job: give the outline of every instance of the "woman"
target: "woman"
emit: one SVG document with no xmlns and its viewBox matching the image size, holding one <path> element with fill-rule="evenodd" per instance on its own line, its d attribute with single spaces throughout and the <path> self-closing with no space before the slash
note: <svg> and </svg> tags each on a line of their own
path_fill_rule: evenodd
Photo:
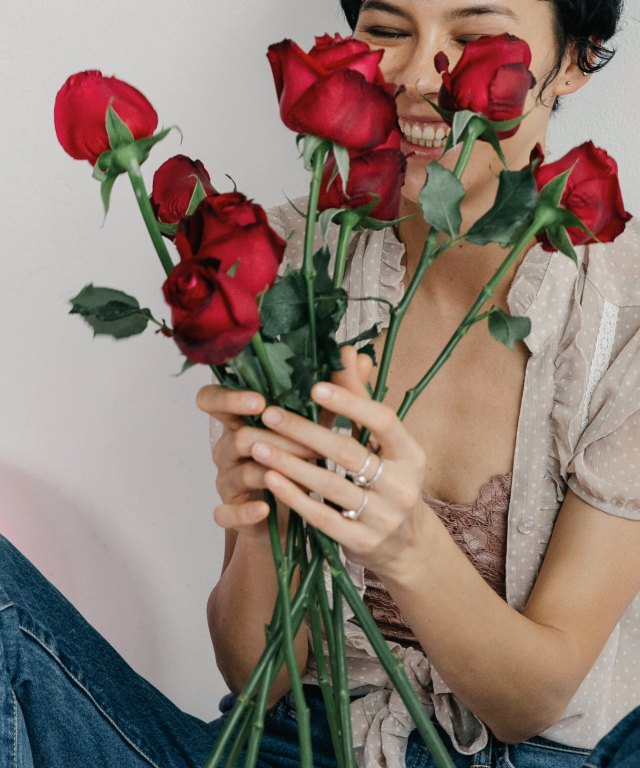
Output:
<svg viewBox="0 0 640 768">
<path fill-rule="evenodd" d="M 259 395 L 207 387 L 198 395 L 199 406 L 225 424 L 214 452 L 222 503 L 215 520 L 228 531 L 223 573 L 209 600 L 210 629 L 218 662 L 232 691 L 238 693 L 264 646 L 264 625 L 271 616 L 277 590 L 261 492 L 268 486 L 281 501 L 283 525 L 290 505 L 342 544 L 354 577 L 388 639 L 403 657 L 458 765 L 580 765 L 598 739 L 633 707 L 640 691 L 635 671 L 636 596 L 640 588 L 638 507 L 635 481 L 638 307 L 634 262 L 638 255 L 637 226 L 632 222 L 619 242 L 582 251 L 579 271 L 566 259 L 532 247 L 494 300 L 500 307 L 533 317 L 533 335 L 511 356 L 477 325 L 403 425 L 393 416 L 403 392 L 423 374 L 502 257 L 500 249 L 462 246 L 434 264 L 402 327 L 386 405 L 370 403 L 363 385 L 372 374 L 369 360 L 346 348 L 344 369 L 329 386 L 314 388 L 314 396 L 329 414 L 338 411 L 373 429 L 385 465 L 381 474 L 375 456 L 365 471 L 368 480 L 378 474 L 366 512 L 355 522 L 310 499 L 300 485 L 355 510 L 362 504 L 362 489 L 305 461 L 323 455 L 356 472 L 369 454 L 355 440 L 265 406 Z M 5 673 L 0 680 L 0 766 L 202 766 L 224 719 L 207 724 L 181 712 L 131 670 L 58 592 L 5 540 L 0 541 L 0 645 Z M 442 151 L 425 145 L 441 125 L 418 91 L 435 96 L 441 84 L 432 60 L 443 49 L 454 64 L 468 40 L 509 32 L 530 42 L 539 90 L 529 106 L 534 111 L 504 148 L 512 168 L 524 166 L 535 143 L 543 143 L 554 100 L 578 90 L 599 65 L 619 19 L 618 0 L 512 0 L 508 5 L 469 0 L 342 0 L 359 39 L 386 48 L 382 66 L 388 79 L 408 87 L 398 102 L 409 158 L 402 213 L 414 212 L 426 165 Z M 431 766 L 430 758 L 353 621 L 347 622 L 353 718 L 361 764 Z M 346 283 L 355 297 L 378 286 L 379 294 L 397 301 L 413 271 L 428 229 L 419 216 L 401 224 L 398 234 L 355 235 Z M 298 765 L 297 731 L 284 670 L 274 685 L 260 757 L 261 766 Z M 311 708 L 316 766 L 335 766 L 304 629 L 297 637 L 297 654 Z M 490 207 L 496 186 L 493 151 L 482 145 L 466 173 L 465 219 L 471 222 Z M 378 303 L 348 314 L 342 333 L 378 319 Z M 288 231 L 301 224 L 285 207 L 272 212 L 272 223 Z M 261 414 L 270 433 L 244 427 L 244 414 Z M 288 259 L 300 258 L 294 237 Z"/>
<path fill-rule="evenodd" d="M 355 473 L 366 463 L 369 452 L 355 441 L 276 408 L 264 410 L 261 398 L 211 387 L 200 392 L 199 406 L 224 422 L 225 431 L 214 450 L 222 503 L 215 520 L 228 531 L 222 578 L 209 599 L 209 621 L 219 666 L 232 690 L 238 693 L 264 647 L 262 626 L 269 618 L 277 592 L 260 490 L 268 487 L 282 503 L 283 522 L 288 505 L 341 544 L 366 601 L 458 753 L 471 756 L 460 765 L 490 764 L 493 737 L 505 744 L 526 744 L 506 749 L 515 764 L 548 760 L 543 751 L 578 766 L 600 737 L 640 701 L 640 684 L 632 669 L 640 658 L 633 636 L 640 628 L 636 597 L 640 590 L 638 449 L 638 384 L 639 296 L 630 281 L 638 254 L 638 228 L 634 221 L 616 244 L 583 249 L 579 271 L 559 253 L 552 257 L 535 243 L 506 280 L 494 303 L 513 314 L 531 316 L 534 332 L 513 356 L 493 341 L 485 325 L 475 326 L 402 425 L 394 416 L 406 390 L 422 377 L 505 256 L 498 246 L 459 245 L 431 267 L 400 332 L 385 405 L 370 402 L 363 389 L 371 368 L 351 350 L 335 386 L 317 385 L 312 394 L 320 406 L 370 428 L 382 449 L 364 472 L 370 480 L 385 461 L 360 520 L 348 520 L 306 494 L 309 490 L 352 511 L 363 505 L 363 491 L 352 483 L 305 460 L 320 455 Z M 425 146 L 447 128 L 420 93 L 435 100 L 442 81 L 433 62 L 442 49 L 454 65 L 467 41 L 508 32 L 529 42 L 533 55 L 532 70 L 539 84 L 526 108 L 532 112 L 504 147 L 511 168 L 524 167 L 536 142 L 543 145 L 555 101 L 579 90 L 607 57 L 603 45 L 616 28 L 621 3 L 515 0 L 507 4 L 440 0 L 342 0 L 357 38 L 385 51 L 381 66 L 387 80 L 406 87 L 397 102 L 408 167 L 400 215 L 416 213 L 426 165 L 440 156 L 441 148 Z M 363 695 L 352 707 L 356 740 L 366 766 L 400 765 L 412 725 L 400 700 L 386 687 L 387 680 L 357 625 L 346 623 L 351 692 Z M 420 215 L 400 224 L 397 241 L 391 233 L 354 238 L 345 286 L 352 297 L 377 294 L 395 303 L 414 272 L 429 229 Z M 497 163 L 492 147 L 480 144 L 465 175 L 464 230 L 491 207 L 497 187 Z M 343 327 L 343 339 L 387 319 L 374 302 L 354 306 Z M 305 683 L 318 682 L 303 629 L 296 648 Z M 272 223 L 284 233 L 300 231 L 301 219 L 285 206 L 273 212 Z M 244 426 L 238 414 L 260 413 L 272 435 Z M 284 670 L 273 689 L 272 703 L 289 689 Z M 407 765 L 418 760 L 419 740 L 410 738 Z M 294 236 L 288 258 L 298 265 L 302 249 Z M 442 161 L 452 169 L 458 154 L 453 150 Z"/>
</svg>

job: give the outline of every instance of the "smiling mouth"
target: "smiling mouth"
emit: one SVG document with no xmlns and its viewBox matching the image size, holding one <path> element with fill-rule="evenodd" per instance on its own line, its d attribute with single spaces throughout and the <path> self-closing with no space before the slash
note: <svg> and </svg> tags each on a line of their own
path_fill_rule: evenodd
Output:
<svg viewBox="0 0 640 768">
<path fill-rule="evenodd" d="M 406 141 L 417 146 L 428 147 L 444 147 L 446 143 L 447 138 L 451 132 L 451 127 L 441 124 L 437 128 L 432 124 L 425 124 L 411 123 L 399 118 L 398 122 L 401 131 Z"/>
</svg>

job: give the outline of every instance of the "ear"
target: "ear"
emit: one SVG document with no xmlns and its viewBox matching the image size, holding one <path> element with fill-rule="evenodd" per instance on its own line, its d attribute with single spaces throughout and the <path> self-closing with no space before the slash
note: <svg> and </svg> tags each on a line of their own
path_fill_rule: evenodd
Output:
<svg viewBox="0 0 640 768">
<path fill-rule="evenodd" d="M 591 79 L 591 75 L 583 72 L 578 64 L 577 57 L 577 51 L 574 47 L 568 54 L 556 79 L 553 95 L 558 97 L 573 94 L 582 88 Z"/>
</svg>

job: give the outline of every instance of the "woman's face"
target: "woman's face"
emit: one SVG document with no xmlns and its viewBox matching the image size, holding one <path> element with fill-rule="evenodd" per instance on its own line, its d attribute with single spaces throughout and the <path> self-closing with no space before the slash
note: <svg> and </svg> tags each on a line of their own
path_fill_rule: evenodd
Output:
<svg viewBox="0 0 640 768">
<path fill-rule="evenodd" d="M 403 197 L 415 202 L 426 180 L 426 166 L 441 156 L 448 127 L 420 93 L 436 103 L 443 78 L 436 71 L 433 58 L 442 50 L 449 58 L 451 71 L 462 55 L 465 43 L 483 37 L 509 33 L 526 41 L 532 50 L 531 70 L 539 83 L 543 83 L 558 58 L 553 28 L 554 14 L 552 3 L 541 0 L 402 0 L 364 0 L 355 33 L 356 38 L 385 51 L 381 67 L 387 81 L 406 86 L 406 90 L 397 99 L 400 129 L 405 134 L 403 149 L 409 156 Z M 544 94 L 544 105 L 539 100 L 539 86 L 530 92 L 524 112 L 532 111 L 515 136 L 502 144 L 510 168 L 519 169 L 527 164 L 531 150 L 538 141 L 544 146 L 547 126 L 555 96 L 575 90 L 576 84 L 566 85 L 567 73 L 563 72 Z M 492 147 L 480 141 L 463 180 L 469 194 L 486 189 L 487 181 L 491 187 L 501 166 Z M 441 163 L 453 170 L 460 148 L 448 153 Z"/>
</svg>

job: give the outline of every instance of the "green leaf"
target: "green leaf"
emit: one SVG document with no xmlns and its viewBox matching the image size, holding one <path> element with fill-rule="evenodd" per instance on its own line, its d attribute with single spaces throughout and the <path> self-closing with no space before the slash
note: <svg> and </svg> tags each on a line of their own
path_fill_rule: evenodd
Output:
<svg viewBox="0 0 640 768">
<path fill-rule="evenodd" d="M 509 350 L 513 352 L 515 342 L 523 340 L 531 333 L 531 320 L 527 317 L 515 317 L 510 315 L 500 308 L 495 308 L 489 315 L 488 322 L 489 330 L 494 339 L 506 346 Z"/>
<path fill-rule="evenodd" d="M 318 220 L 320 227 L 324 246 L 327 247 L 327 242 L 329 227 L 331 223 L 337 215 L 342 213 L 342 209 L 331 208 L 324 211 L 319 215 Z"/>
<path fill-rule="evenodd" d="M 506 245 L 512 245 L 522 229 L 531 219 L 538 201 L 538 197 L 535 179 L 531 168 L 527 168 L 522 171 L 511 172 L 506 170 L 501 172 L 498 192 L 493 206 L 490 211 L 474 224 L 465 237 L 468 242 L 483 245 L 494 242 Z"/>
<path fill-rule="evenodd" d="M 343 184 L 343 190 L 346 195 L 350 164 L 350 159 L 348 151 L 345 147 L 333 142 L 333 153 L 336 161 L 336 165 Z"/>
<path fill-rule="evenodd" d="M 493 147 L 504 166 L 508 168 L 508 163 L 502 149 L 500 140 L 496 131 L 490 121 L 485 118 L 485 128 L 481 134 L 483 139 Z"/>
<path fill-rule="evenodd" d="M 271 363 L 277 380 L 282 390 L 286 391 L 292 387 L 291 376 L 292 370 L 287 361 L 295 355 L 294 351 L 285 343 L 280 341 L 278 342 L 265 342 L 264 345 L 268 356 Z"/>
<path fill-rule="evenodd" d="M 471 121 L 478 116 L 474 112 L 467 110 L 463 110 L 454 114 L 451 134 L 453 146 L 457 146 L 464 138 L 465 133 Z"/>
<path fill-rule="evenodd" d="M 370 356 L 372 360 L 374 366 L 377 366 L 377 360 L 376 356 L 375 347 L 371 342 L 358 350 L 358 354 L 366 354 Z"/>
<path fill-rule="evenodd" d="M 561 202 L 570 176 L 575 166 L 561 174 L 544 186 L 540 193 L 540 204 L 548 206 L 552 208 L 557 208 Z"/>
<path fill-rule="evenodd" d="M 248 346 L 233 359 L 233 367 L 240 375 L 244 380 L 250 389 L 263 395 L 269 403 L 270 395 L 269 387 L 260 362 L 252 347 Z"/>
<path fill-rule="evenodd" d="M 311 352 L 310 341 L 310 332 L 308 324 L 306 324 L 300 328 L 290 332 L 282 334 L 280 338 L 285 343 L 293 350 L 294 354 L 298 355 L 309 356 Z"/>
<path fill-rule="evenodd" d="M 174 377 L 178 377 L 182 375 L 188 370 L 197 365 L 198 364 L 188 359 L 185 359 L 184 363 L 179 373 L 175 374 L 174 373 Z"/>
<path fill-rule="evenodd" d="M 177 233 L 178 229 L 178 224 L 169 224 L 158 221 L 158 225 L 159 229 L 162 234 L 170 237 L 174 237 Z"/>
<path fill-rule="evenodd" d="M 110 104 L 107 109 L 106 118 L 106 128 L 110 143 L 111 148 L 115 150 L 124 145 L 134 143 L 135 139 L 130 129 L 115 111 Z"/>
<path fill-rule="evenodd" d="M 113 187 L 117 178 L 116 174 L 108 177 L 101 183 L 101 198 L 103 203 L 104 213 L 105 220 L 109 210 L 110 204 L 110 198 Z"/>
<path fill-rule="evenodd" d="M 332 291 L 333 286 L 333 282 L 328 270 L 331 257 L 330 250 L 324 246 L 314 254 L 313 260 L 316 273 L 315 282 L 315 293 L 320 294 Z"/>
<path fill-rule="evenodd" d="M 207 194 L 199 178 L 197 182 L 192 195 L 186 214 L 186 216 L 191 216 L 195 211 L 199 205 L 207 196 Z"/>
<path fill-rule="evenodd" d="M 339 429 L 343 429 L 350 430 L 352 427 L 350 419 L 340 414 L 338 414 L 336 418 L 334 426 Z"/>
<path fill-rule="evenodd" d="M 547 236 L 552 245 L 559 251 L 573 260 L 577 267 L 578 265 L 578 259 L 572 242 L 565 227 L 561 224 L 555 225 L 555 224 L 548 227 L 546 231 Z"/>
<path fill-rule="evenodd" d="M 137 300 L 121 291 L 107 288 L 95 287 L 91 284 L 84 287 L 78 295 L 70 300 L 72 307 L 69 314 L 79 314 L 94 329 L 94 335 L 109 335 L 117 339 L 124 338 L 142 333 L 146 328 L 151 315 L 148 309 L 141 309 Z"/>
<path fill-rule="evenodd" d="M 374 339 L 378 337 L 380 333 L 380 326 L 376 323 L 370 328 L 362 332 L 355 337 L 344 342 L 339 345 L 341 348 L 345 346 L 355 346 L 359 342 L 366 340 Z"/>
<path fill-rule="evenodd" d="M 327 148 L 332 144 L 325 140 L 313 135 L 308 134 L 304 136 L 303 145 L 303 150 L 302 155 L 305 169 L 309 172 L 313 170 L 312 160 L 315 153 L 318 148 L 325 144 Z"/>
<path fill-rule="evenodd" d="M 458 235 L 462 222 L 461 203 L 465 195 L 465 191 L 462 184 L 453 173 L 434 161 L 428 167 L 428 180 L 419 197 L 419 202 L 421 206 L 425 220 L 436 229 L 453 237 Z"/>
<path fill-rule="evenodd" d="M 288 359 L 287 362 L 292 371 L 291 379 L 292 383 L 292 388 L 298 392 L 303 402 L 310 400 L 310 393 L 311 389 L 316 382 L 316 374 L 312 362 L 307 357 L 299 356 L 295 356 Z"/>
<path fill-rule="evenodd" d="M 261 305 L 261 315 L 262 331 L 264 336 L 271 339 L 298 329 L 307 324 L 308 320 L 308 309 L 305 280 L 300 272 L 290 271 L 265 293 Z"/>
</svg>

